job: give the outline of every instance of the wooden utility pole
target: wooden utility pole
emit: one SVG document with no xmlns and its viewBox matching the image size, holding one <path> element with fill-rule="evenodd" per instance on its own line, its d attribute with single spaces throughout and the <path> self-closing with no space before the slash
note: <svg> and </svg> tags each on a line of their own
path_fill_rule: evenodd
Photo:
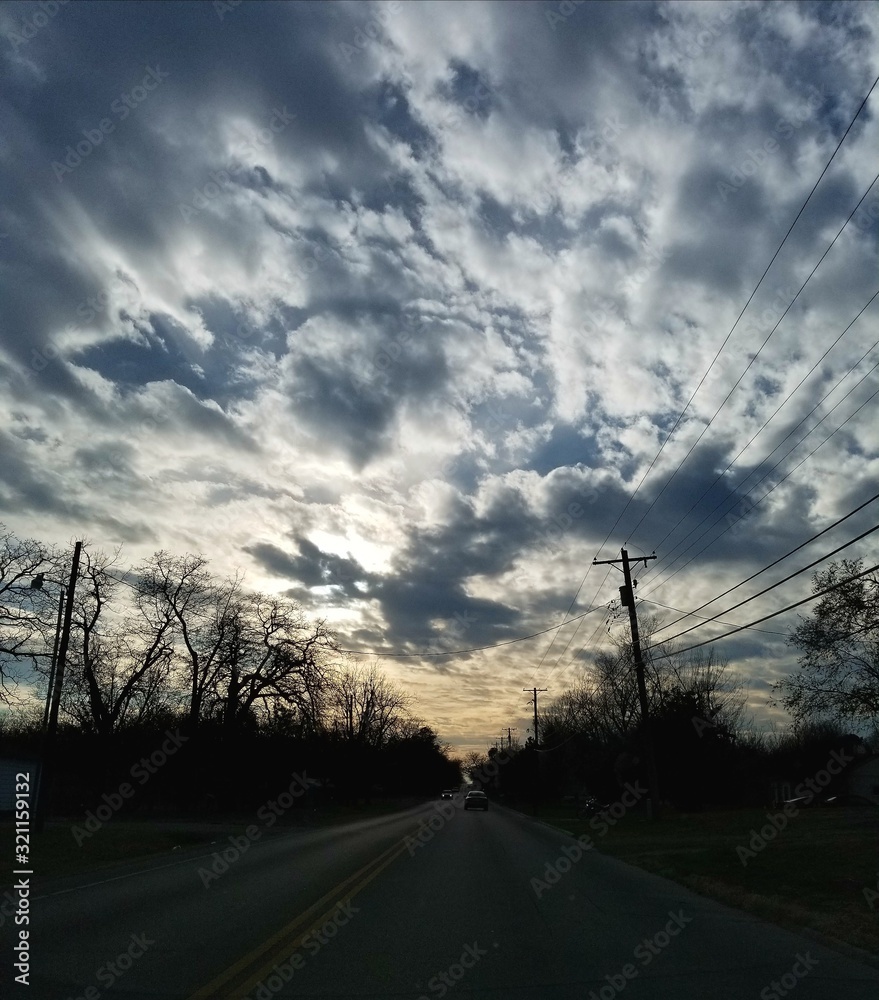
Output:
<svg viewBox="0 0 879 1000">
<path fill-rule="evenodd" d="M 54 775 L 56 751 L 55 747 L 58 718 L 72 623 L 73 603 L 82 546 L 82 541 L 76 541 L 74 549 L 69 583 L 67 587 L 61 636 L 57 651 L 57 658 L 43 738 L 42 761 L 37 803 L 35 828 L 38 833 L 43 830 L 50 800 Z"/>
<path fill-rule="evenodd" d="M 622 563 L 625 585 L 619 588 L 622 605 L 628 608 L 641 717 L 643 749 L 646 761 L 649 790 L 649 804 L 652 817 L 658 817 L 660 806 L 658 772 L 648 702 L 644 666 L 635 603 L 633 582 L 630 571 L 630 560 L 627 550 L 623 547 L 620 559 L 599 561 L 593 559 L 593 565 Z M 636 563 L 643 561 L 646 567 L 648 561 L 657 558 L 655 554 L 635 558 Z"/>
<path fill-rule="evenodd" d="M 539 745 L 538 722 L 538 693 L 544 692 L 548 689 L 539 689 L 535 687 L 531 689 L 522 689 L 523 691 L 531 693 L 533 698 L 534 737 L 535 743 L 535 748 Z"/>
<path fill-rule="evenodd" d="M 529 689 L 521 689 L 532 694 L 533 702 L 534 736 L 534 775 L 533 798 L 533 815 L 538 816 L 539 783 L 540 771 L 541 764 L 540 762 L 539 739 L 538 704 L 538 694 L 547 690 L 535 688 Z"/>
</svg>

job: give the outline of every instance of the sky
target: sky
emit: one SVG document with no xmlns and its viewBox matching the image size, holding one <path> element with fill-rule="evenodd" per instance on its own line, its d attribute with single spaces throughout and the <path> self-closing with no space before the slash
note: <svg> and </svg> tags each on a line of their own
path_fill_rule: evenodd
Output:
<svg viewBox="0 0 879 1000">
<path fill-rule="evenodd" d="M 879 73 L 879 7 L 864 3 L 125 3 L 51 0 L 0 7 L 0 520 L 17 535 L 65 545 L 82 536 L 133 566 L 156 550 L 203 553 L 219 575 L 242 570 L 250 587 L 288 596 L 330 624 L 345 649 L 413 654 L 379 659 L 383 669 L 417 698 L 414 710 L 459 750 L 483 749 L 510 726 L 527 737 L 532 686 L 551 699 L 589 674 L 621 576 L 591 560 L 657 554 L 637 571 L 640 615 L 675 619 L 734 586 L 868 500 L 879 481 L 876 351 L 877 127 L 874 91 L 798 219 L 798 214 Z M 772 684 L 795 668 L 790 613 L 711 645 L 745 681 L 756 725 L 785 720 L 768 702 Z M 744 625 L 809 595 L 809 571 L 724 617 L 720 613 L 874 525 L 875 504 L 700 614 Z M 578 622 L 529 640 L 451 656 L 416 655 L 497 644 L 546 629 L 596 608 Z M 840 555 L 876 557 L 874 535 Z M 729 629 L 709 623 L 685 637 L 697 642 Z"/>
</svg>

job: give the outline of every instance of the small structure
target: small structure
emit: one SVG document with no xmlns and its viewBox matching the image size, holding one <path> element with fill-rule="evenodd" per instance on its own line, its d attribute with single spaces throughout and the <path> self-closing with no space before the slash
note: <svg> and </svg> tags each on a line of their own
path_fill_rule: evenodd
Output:
<svg viewBox="0 0 879 1000">
<path fill-rule="evenodd" d="M 853 803 L 867 803 L 879 806 L 879 755 L 873 755 L 856 761 L 847 768 L 842 778 L 842 794 Z"/>
</svg>

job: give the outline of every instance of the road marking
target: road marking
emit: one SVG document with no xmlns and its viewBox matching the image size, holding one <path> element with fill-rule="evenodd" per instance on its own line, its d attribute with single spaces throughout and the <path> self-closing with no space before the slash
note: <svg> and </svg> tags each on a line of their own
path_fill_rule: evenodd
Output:
<svg viewBox="0 0 879 1000">
<path fill-rule="evenodd" d="M 64 890 L 59 890 L 34 897 L 35 901 L 49 898 L 63 894 L 67 894 L 114 881 L 138 876 L 167 868 L 189 863 L 213 856 L 213 853 L 193 857 L 124 874 L 97 881 L 75 886 Z"/>
<path fill-rule="evenodd" d="M 188 1000 L 229 1000 L 234 996 L 245 996 L 247 992 L 270 974 L 274 966 L 285 960 L 295 952 L 309 933 L 323 926 L 337 910 L 339 903 L 343 904 L 353 898 L 382 871 L 408 848 L 405 840 L 395 843 L 352 875 L 342 881 L 292 921 L 191 996 Z M 228 988 L 235 979 L 238 984 L 232 989 Z"/>
</svg>

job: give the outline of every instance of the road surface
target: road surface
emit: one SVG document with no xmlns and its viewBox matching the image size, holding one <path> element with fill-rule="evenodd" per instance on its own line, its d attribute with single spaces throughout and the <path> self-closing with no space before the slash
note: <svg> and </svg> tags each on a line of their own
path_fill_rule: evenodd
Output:
<svg viewBox="0 0 879 1000">
<path fill-rule="evenodd" d="M 437 802 L 348 826 L 239 839 L 235 848 L 228 841 L 98 873 L 39 882 L 33 898 L 30 985 L 4 987 L 3 996 L 31 1000 L 191 1000 L 289 1000 L 294 997 L 525 1000 L 663 1000 L 775 1000 L 794 992 L 797 1000 L 874 1000 L 879 994 L 879 969 L 694 894 L 677 885 L 581 847 L 571 837 L 496 805 L 487 812 L 465 812 L 454 804 Z M 5 972 L 12 970 L 10 921 L 2 927 Z"/>
</svg>

